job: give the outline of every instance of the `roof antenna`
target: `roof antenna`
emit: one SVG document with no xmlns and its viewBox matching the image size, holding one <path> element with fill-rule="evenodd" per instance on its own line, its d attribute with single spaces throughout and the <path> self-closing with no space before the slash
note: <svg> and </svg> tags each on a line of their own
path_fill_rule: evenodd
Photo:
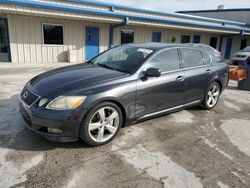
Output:
<svg viewBox="0 0 250 188">
<path fill-rule="evenodd" d="M 219 10 L 226 9 L 225 5 L 220 5 L 216 8 Z"/>
</svg>

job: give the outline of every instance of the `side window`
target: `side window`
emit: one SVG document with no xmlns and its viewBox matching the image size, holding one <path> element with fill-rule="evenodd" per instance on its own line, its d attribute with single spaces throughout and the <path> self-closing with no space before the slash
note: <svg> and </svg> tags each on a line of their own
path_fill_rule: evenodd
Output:
<svg viewBox="0 0 250 188">
<path fill-rule="evenodd" d="M 206 64 L 210 64 L 211 60 L 209 55 L 207 53 L 203 53 L 204 63 L 204 64 L 208 65 Z"/>
<path fill-rule="evenodd" d="M 172 50 L 166 50 L 157 54 L 154 58 L 153 57 L 149 63 L 148 61 L 147 68 L 155 68 L 159 69 L 163 72 L 177 70 L 180 68 L 180 63 L 178 53 L 179 52 L 175 49 L 170 49 Z"/>
<path fill-rule="evenodd" d="M 179 50 L 181 51 L 182 62 L 183 64 L 183 68 L 187 68 L 192 67 L 203 65 L 203 58 L 201 52 L 199 50 L 191 49 L 183 49 Z"/>
</svg>

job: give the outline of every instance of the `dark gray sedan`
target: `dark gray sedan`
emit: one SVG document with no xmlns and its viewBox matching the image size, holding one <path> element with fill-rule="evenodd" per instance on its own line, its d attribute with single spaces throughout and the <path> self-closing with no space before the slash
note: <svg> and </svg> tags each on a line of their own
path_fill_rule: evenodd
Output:
<svg viewBox="0 0 250 188">
<path fill-rule="evenodd" d="M 194 106 L 201 106 L 205 109 L 209 110 L 215 107 L 219 99 L 220 94 L 224 90 L 228 83 L 228 67 L 222 60 L 209 53 L 188 45 L 174 44 L 144 43 L 140 44 L 128 44 L 111 49 L 91 60 L 86 64 L 80 64 L 57 69 L 39 75 L 30 80 L 24 88 L 21 94 L 20 103 L 20 111 L 27 123 L 28 128 L 50 140 L 64 142 L 76 141 L 80 138 L 90 145 L 97 146 L 105 144 L 112 140 L 117 134 L 120 128 L 126 125 L 150 118 L 158 116 Z"/>
</svg>

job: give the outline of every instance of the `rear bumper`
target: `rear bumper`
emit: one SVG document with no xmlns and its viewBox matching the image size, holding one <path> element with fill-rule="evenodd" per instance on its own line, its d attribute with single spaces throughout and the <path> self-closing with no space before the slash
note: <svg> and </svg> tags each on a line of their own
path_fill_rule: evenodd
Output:
<svg viewBox="0 0 250 188">
<path fill-rule="evenodd" d="M 27 107 L 22 101 L 19 102 L 20 112 L 23 118 L 26 122 L 26 127 L 31 130 L 37 134 L 42 136 L 51 141 L 60 142 L 73 142 L 78 140 L 79 138 L 79 130 L 82 118 L 84 113 L 81 111 L 55 111 L 31 107 Z M 49 131 L 49 127 L 50 128 L 62 131 L 60 132 L 62 133 L 53 133 Z"/>
</svg>

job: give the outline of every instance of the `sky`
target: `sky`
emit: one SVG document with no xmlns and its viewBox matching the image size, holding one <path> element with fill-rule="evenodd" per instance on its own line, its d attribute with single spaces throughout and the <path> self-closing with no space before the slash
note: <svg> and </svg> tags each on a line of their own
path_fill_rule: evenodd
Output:
<svg viewBox="0 0 250 188">
<path fill-rule="evenodd" d="M 150 10 L 153 10 L 167 12 L 172 12 L 186 10 L 194 10 L 211 9 L 215 9 L 220 5 L 225 5 L 226 8 L 250 8 L 250 0 L 98 0 L 101 1 L 108 2 L 128 6 Z"/>
</svg>

